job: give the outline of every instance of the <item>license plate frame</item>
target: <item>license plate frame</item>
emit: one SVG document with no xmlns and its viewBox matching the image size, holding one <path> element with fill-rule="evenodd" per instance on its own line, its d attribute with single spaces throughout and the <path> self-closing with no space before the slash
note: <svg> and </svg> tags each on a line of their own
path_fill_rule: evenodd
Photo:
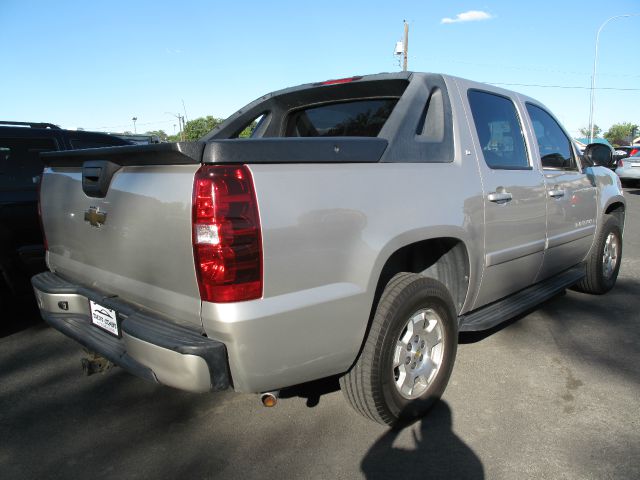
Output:
<svg viewBox="0 0 640 480">
<path fill-rule="evenodd" d="M 90 301 L 91 324 L 115 337 L 121 338 L 121 331 L 120 324 L 118 320 L 118 316 L 116 311 L 103 306 L 91 300 Z"/>
</svg>

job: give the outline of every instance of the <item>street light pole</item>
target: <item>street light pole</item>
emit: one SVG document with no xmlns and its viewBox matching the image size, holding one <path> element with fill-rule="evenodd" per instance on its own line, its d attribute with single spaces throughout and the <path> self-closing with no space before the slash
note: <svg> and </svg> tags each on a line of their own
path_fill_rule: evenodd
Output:
<svg viewBox="0 0 640 480">
<path fill-rule="evenodd" d="M 601 24 L 597 32 L 595 45 L 594 62 L 591 83 L 589 125 L 589 133 L 590 131 L 589 143 L 593 143 L 594 129 L 594 125 L 593 121 L 594 109 L 595 85 L 596 71 L 597 67 L 598 51 L 599 37 L 602 30 L 609 22 L 615 19 L 636 16 L 640 16 L 640 14 L 624 14 L 611 17 Z"/>
</svg>

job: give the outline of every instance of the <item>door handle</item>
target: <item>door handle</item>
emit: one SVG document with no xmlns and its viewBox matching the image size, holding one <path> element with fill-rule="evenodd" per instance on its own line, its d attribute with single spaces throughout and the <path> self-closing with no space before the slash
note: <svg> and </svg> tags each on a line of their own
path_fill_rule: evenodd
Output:
<svg viewBox="0 0 640 480">
<path fill-rule="evenodd" d="M 565 191 L 563 190 L 549 190 L 548 195 L 553 198 L 560 198 L 564 196 L 565 195 Z"/>
<path fill-rule="evenodd" d="M 512 200 L 512 194 L 508 192 L 495 192 L 488 194 L 488 196 L 487 197 L 489 201 L 497 203 L 504 203 L 508 202 Z"/>
</svg>

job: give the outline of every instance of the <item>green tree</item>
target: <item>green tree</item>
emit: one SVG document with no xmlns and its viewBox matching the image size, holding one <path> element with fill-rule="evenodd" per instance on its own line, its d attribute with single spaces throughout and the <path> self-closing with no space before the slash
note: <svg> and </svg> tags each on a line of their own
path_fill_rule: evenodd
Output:
<svg viewBox="0 0 640 480">
<path fill-rule="evenodd" d="M 187 141 L 192 140 L 197 140 L 209 132 L 224 120 L 222 119 L 211 116 L 207 116 L 205 117 L 200 117 L 196 119 L 188 121 L 185 126 L 184 131 L 185 137 Z"/>
<path fill-rule="evenodd" d="M 165 131 L 161 130 L 156 130 L 154 131 L 148 131 L 144 134 L 147 135 L 156 136 L 162 141 L 168 141 L 169 137 Z"/>
<path fill-rule="evenodd" d="M 580 128 L 579 131 L 582 137 L 590 137 L 590 131 L 589 127 L 583 127 L 585 128 Z M 594 138 L 598 137 L 602 134 L 602 129 L 594 123 L 593 128 L 594 132 L 593 134 Z"/>
<path fill-rule="evenodd" d="M 238 138 L 248 138 L 250 137 L 257 126 L 257 122 L 253 121 L 251 124 L 246 127 L 243 131 L 238 134 Z"/>
<path fill-rule="evenodd" d="M 626 145 L 633 140 L 632 135 L 638 132 L 639 128 L 638 125 L 627 122 L 616 124 L 612 125 L 609 129 L 604 135 L 604 136 L 611 144 L 616 145 Z"/>
</svg>

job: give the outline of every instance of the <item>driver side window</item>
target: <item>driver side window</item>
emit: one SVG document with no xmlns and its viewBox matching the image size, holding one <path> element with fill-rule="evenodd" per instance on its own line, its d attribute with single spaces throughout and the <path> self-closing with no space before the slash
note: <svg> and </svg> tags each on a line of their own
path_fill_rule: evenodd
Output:
<svg viewBox="0 0 640 480">
<path fill-rule="evenodd" d="M 539 107 L 527 102 L 526 107 L 532 122 L 540 153 L 542 165 L 543 169 L 566 170 L 577 170 L 576 162 L 572 150 L 570 141 L 556 121 L 545 111 Z"/>
</svg>

